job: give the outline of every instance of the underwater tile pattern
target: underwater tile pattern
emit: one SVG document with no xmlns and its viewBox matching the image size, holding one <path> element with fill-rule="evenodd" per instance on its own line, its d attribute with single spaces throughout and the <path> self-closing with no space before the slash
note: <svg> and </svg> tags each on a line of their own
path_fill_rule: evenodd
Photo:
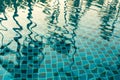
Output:
<svg viewBox="0 0 120 80">
<path fill-rule="evenodd" d="M 0 80 L 120 80 L 120 23 L 120 1 L 118 0 L 60 0 L 2 0 L 0 3 Z"/>
</svg>

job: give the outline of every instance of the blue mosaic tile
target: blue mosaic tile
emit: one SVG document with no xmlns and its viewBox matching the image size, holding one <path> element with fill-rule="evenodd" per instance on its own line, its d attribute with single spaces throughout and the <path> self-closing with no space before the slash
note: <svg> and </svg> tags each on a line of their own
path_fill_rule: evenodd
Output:
<svg viewBox="0 0 120 80">
<path fill-rule="evenodd" d="M 120 40 L 120 29 L 119 25 L 120 20 L 119 15 L 120 17 L 120 0 L 24 0 L 2 0 L 0 3 L 0 80 L 120 80 Z"/>
</svg>

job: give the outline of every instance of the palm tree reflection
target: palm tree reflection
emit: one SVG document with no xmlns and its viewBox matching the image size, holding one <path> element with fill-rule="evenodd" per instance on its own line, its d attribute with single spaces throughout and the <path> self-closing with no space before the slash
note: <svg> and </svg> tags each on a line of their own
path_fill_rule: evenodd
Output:
<svg viewBox="0 0 120 80">
<path fill-rule="evenodd" d="M 15 21 L 19 28 L 13 28 L 13 30 L 19 35 L 16 37 L 14 37 L 15 42 L 16 40 L 17 46 L 17 53 L 18 51 L 17 57 L 20 57 L 22 55 L 20 53 L 21 45 L 19 41 L 20 38 L 21 40 L 22 36 L 20 33 L 21 29 L 22 30 L 24 29 L 22 27 L 16 19 L 16 17 L 20 16 L 18 14 L 18 7 L 16 1 L 16 0 L 13 1 L 14 7 L 15 12 L 14 10 L 13 20 Z"/>
<path fill-rule="evenodd" d="M 13 30 L 19 35 L 15 37 L 14 38 L 14 39 L 17 44 L 17 52 L 13 51 L 15 53 L 17 57 L 16 59 L 17 63 L 16 65 L 13 61 L 6 60 L 1 57 L 0 58 L 0 63 L 3 67 L 5 69 L 12 75 L 14 80 L 19 80 L 34 79 L 38 79 L 38 72 L 40 65 L 44 59 L 44 55 L 42 49 L 43 51 L 44 46 L 42 41 L 43 41 L 41 36 L 40 39 L 41 37 L 41 41 L 37 40 L 32 38 L 31 35 L 34 33 L 30 30 L 34 27 L 36 27 L 36 25 L 34 26 L 32 26 L 33 23 L 31 19 L 32 15 L 32 4 L 31 6 L 32 0 L 27 0 L 29 9 L 28 10 L 28 14 L 27 18 L 30 22 L 27 24 L 27 28 L 30 32 L 30 34 L 28 34 L 28 38 L 27 36 L 23 42 L 23 44 L 20 44 L 19 39 L 23 38 L 22 37 L 22 34 L 20 34 L 20 31 L 24 29 L 22 27 L 16 19 L 16 17 L 20 16 L 18 14 L 18 12 L 16 0 L 13 1 L 14 5 L 14 11 L 15 9 L 14 13 L 13 18 L 16 23 L 18 26 L 18 28 L 13 28 Z M 12 41 L 8 43 L 5 47 L 4 46 L 1 48 L 4 48 L 2 52 L 1 55 L 3 55 L 4 58 L 4 53 L 8 53 L 7 52 L 8 49 L 10 53 L 11 51 L 12 53 L 12 50 L 6 47 L 6 46 L 10 45 Z M 33 75 L 34 72 L 34 77 Z M 37 33 L 36 35 L 38 35 Z"/>
<path fill-rule="evenodd" d="M 2 22 L 7 20 L 6 12 L 5 11 L 6 7 L 5 6 L 4 1 L 0 1 L 0 14 L 3 14 L 4 17 L 0 17 L 0 23 L 1 27 L 5 28 L 4 29 L 0 29 L 0 30 L 5 31 L 9 30 L 2 24 Z M 0 32 L 1 36 L 2 36 L 0 46 L 0 55 L 2 55 L 3 56 L 7 54 L 6 51 L 9 52 L 9 48 L 7 46 L 12 42 L 10 41 L 9 43 L 5 44 L 3 44 L 4 36 L 2 32 Z"/>
<path fill-rule="evenodd" d="M 69 44 L 70 40 L 70 39 L 63 35 L 64 33 L 62 31 L 62 27 L 60 27 L 56 24 L 58 24 L 58 18 L 60 13 L 59 9 L 60 5 L 59 7 L 59 1 L 57 0 L 56 3 L 53 4 L 57 4 L 53 6 L 55 6 L 55 8 L 50 18 L 49 19 L 49 23 L 48 23 L 50 28 L 54 28 L 54 30 L 53 31 L 49 31 L 48 35 L 49 33 L 49 37 L 47 38 L 49 45 L 50 43 L 51 48 L 52 48 L 57 51 L 57 52 L 62 54 L 69 55 L 70 47 L 70 42 Z"/>
<path fill-rule="evenodd" d="M 3 44 L 4 36 L 0 31 L 0 33 L 2 36 L 1 42 L 2 44 L 0 48 L 0 63 L 4 69 L 6 69 L 12 75 L 14 80 L 23 80 L 30 79 L 34 80 L 38 79 L 39 70 L 40 66 L 44 59 L 45 55 L 43 51 L 43 50 L 45 47 L 44 39 L 45 41 L 46 39 L 46 44 L 48 44 L 56 53 L 66 57 L 67 58 L 69 58 L 70 62 L 69 64 L 65 64 L 64 68 L 63 66 L 60 66 L 59 73 L 60 71 L 65 73 L 65 76 L 71 76 L 71 77 L 75 75 L 72 70 L 72 68 L 75 62 L 75 56 L 77 48 L 76 45 L 76 39 L 75 41 L 76 35 L 76 30 L 77 30 L 79 26 L 79 22 L 81 17 L 91 7 L 94 0 L 86 0 L 85 8 L 83 11 L 81 7 L 82 7 L 85 5 L 81 6 L 80 4 L 82 0 L 71 0 L 72 2 L 72 6 L 74 7 L 69 7 L 67 6 L 68 0 L 65 0 L 64 3 L 64 13 L 63 11 L 65 23 L 66 24 L 60 23 L 64 21 L 59 21 L 59 19 L 61 16 L 62 12 L 60 4 L 60 0 L 55 0 L 53 7 L 53 10 L 48 7 L 49 6 L 44 6 L 45 10 L 44 8 L 43 13 L 47 14 L 49 17 L 47 18 L 48 22 L 47 25 L 48 29 L 48 33 L 43 36 L 39 36 L 41 35 L 36 32 L 32 29 L 39 26 L 32 20 L 33 14 L 33 9 L 34 9 L 32 5 L 35 2 L 42 2 L 43 4 L 47 4 L 47 0 L 3 0 L 1 1 L 0 2 L 0 14 L 3 14 L 4 17 L 0 17 L 0 25 L 5 29 L 0 29 L 1 30 L 5 31 L 8 29 L 1 23 L 4 21 L 8 18 L 5 13 L 6 7 L 10 7 L 14 9 L 14 13 L 12 17 L 12 18 L 17 26 L 13 28 L 13 30 L 17 35 L 13 38 L 15 39 L 6 44 Z M 118 15 L 120 11 L 117 7 L 118 5 L 118 0 L 112 0 L 112 1 L 108 7 L 107 7 L 106 11 L 103 15 L 101 19 L 102 22 L 100 26 L 101 32 L 101 37 L 106 40 L 109 41 L 111 36 L 112 36 L 115 26 L 115 24 L 118 18 Z M 27 18 L 28 22 L 26 26 L 26 27 L 29 32 L 25 38 L 26 39 L 22 39 L 24 38 L 22 33 L 23 27 L 17 19 L 19 16 L 18 11 L 20 7 L 26 6 L 27 4 L 28 10 L 28 14 Z M 4 59 L 3 57 L 10 54 L 15 54 L 16 56 L 16 63 L 13 61 Z M 15 51 L 10 49 L 8 46 L 12 44 L 12 42 L 16 42 L 17 48 L 17 50 Z M 104 0 L 97 0 L 100 5 L 102 5 L 104 4 Z M 23 41 L 23 43 L 20 42 L 21 38 Z M 68 69 L 66 69 L 66 66 L 67 66 Z M 35 4 L 35 8 L 36 10 L 36 6 Z M 70 11 L 69 13 L 69 9 L 71 9 Z M 38 39 L 37 37 L 39 37 L 39 41 Z M 23 6 L 21 5 L 22 3 L 23 5 Z M 48 0 L 50 1 L 52 0 Z M 34 73 L 34 77 L 33 75 Z"/>
<path fill-rule="evenodd" d="M 110 37 L 112 36 L 115 26 L 116 21 L 118 17 L 119 11 L 119 9 L 117 9 L 118 1 L 119 0 L 114 0 L 116 1 L 112 1 L 109 6 L 106 13 L 105 14 L 101 19 L 102 20 L 102 24 L 100 25 L 101 27 L 100 26 L 101 31 L 101 35 L 100 36 L 104 39 L 108 41 L 110 41 Z"/>
<path fill-rule="evenodd" d="M 74 11 L 71 12 L 69 17 L 69 21 L 67 21 L 67 17 L 65 16 L 68 16 L 67 11 L 67 4 L 66 6 L 67 2 L 68 1 L 64 1 L 65 5 L 64 10 L 64 15 L 65 25 L 62 27 L 57 26 L 58 22 L 59 10 L 59 4 L 58 4 L 56 9 L 54 11 L 48 24 L 50 24 L 50 28 L 53 28 L 54 26 L 54 31 L 50 31 L 49 33 L 50 37 L 48 37 L 48 42 L 53 49 L 58 53 L 68 56 L 70 58 L 72 58 L 72 62 L 69 63 L 71 64 L 67 66 L 67 67 L 69 66 L 69 71 L 68 71 L 66 72 L 65 68 L 64 70 L 65 66 L 64 68 L 60 68 L 59 70 L 60 72 L 63 71 L 63 72 L 65 71 L 65 75 L 68 76 L 68 75 L 70 76 L 74 76 L 74 74 L 70 72 L 68 72 L 71 71 L 71 68 L 74 63 L 74 56 L 76 52 L 76 48 L 77 50 L 75 43 L 76 45 L 75 40 L 76 35 L 75 30 L 78 28 L 79 16 L 80 11 L 79 6 L 80 6 L 79 3 L 80 3 L 79 0 L 76 1 L 73 1 L 73 6 L 76 7 L 71 9 L 73 10 L 74 8 Z M 69 37 L 65 35 L 73 36 L 69 38 Z M 72 32 L 68 30 L 71 29 L 72 29 Z"/>
<path fill-rule="evenodd" d="M 71 71 L 72 69 L 73 64 L 74 66 L 74 56 L 76 53 L 77 48 L 76 45 L 75 36 L 76 38 L 76 33 L 75 32 L 79 26 L 78 23 L 79 25 L 80 16 L 81 18 L 80 14 L 81 6 L 80 8 L 81 4 L 80 6 L 80 0 L 77 0 L 73 1 L 73 6 L 75 6 L 71 9 L 74 10 L 70 13 L 68 25 L 72 30 L 73 31 L 68 33 L 71 34 L 72 38 L 71 37 L 72 47 L 73 53 L 71 53 L 72 62 L 71 63 L 69 66 L 70 68 Z M 73 72 L 72 71 L 71 76 L 73 76 L 73 79 L 76 78 Z M 68 75 L 68 73 L 65 74 Z M 70 76 L 70 73 L 69 74 Z"/>
</svg>

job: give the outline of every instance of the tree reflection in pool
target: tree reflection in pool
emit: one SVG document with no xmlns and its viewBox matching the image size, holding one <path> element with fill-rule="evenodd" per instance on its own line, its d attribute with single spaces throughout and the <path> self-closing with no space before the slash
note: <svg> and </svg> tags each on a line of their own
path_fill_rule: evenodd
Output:
<svg viewBox="0 0 120 80">
<path fill-rule="evenodd" d="M 61 0 L 2 0 L 0 3 L 0 64 L 1 64 L 0 68 L 0 72 L 5 74 L 3 76 L 0 74 L 0 79 L 3 80 L 93 80 L 91 79 L 100 80 L 104 80 L 102 79 L 109 80 L 107 79 L 114 80 L 112 79 L 119 80 L 120 73 L 119 52 L 120 52 L 119 45 L 120 44 L 119 39 L 120 38 L 119 33 L 120 28 L 119 27 L 119 11 L 120 9 L 119 0 Z"/>
</svg>

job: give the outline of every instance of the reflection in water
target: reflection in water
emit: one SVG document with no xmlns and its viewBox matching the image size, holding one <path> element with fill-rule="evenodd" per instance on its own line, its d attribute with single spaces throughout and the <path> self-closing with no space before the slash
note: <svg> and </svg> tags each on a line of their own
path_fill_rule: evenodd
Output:
<svg viewBox="0 0 120 80">
<path fill-rule="evenodd" d="M 89 9 L 91 7 L 93 0 L 88 0 L 86 4 L 86 7 Z"/>
<path fill-rule="evenodd" d="M 100 42 L 103 42 L 105 45 L 102 46 L 106 47 L 104 46 L 109 43 L 105 43 L 104 39 L 108 41 L 111 39 L 114 41 L 112 38 L 113 33 L 117 27 L 116 23 L 119 19 L 120 7 L 119 0 L 113 0 L 108 4 L 104 3 L 108 1 L 109 0 L 63 0 L 65 1 L 59 0 L 3 0 L 1 1 L 0 2 L 0 41 L 0 63 L 3 69 L 4 69 L 12 75 L 11 79 L 16 80 L 41 80 L 41 78 L 44 80 L 50 79 L 51 80 L 52 74 L 54 74 L 54 79 L 57 80 L 67 79 L 74 80 L 79 80 L 79 78 L 83 72 L 87 70 L 82 68 L 89 60 L 93 55 L 100 52 L 96 50 L 96 51 L 92 50 L 91 47 L 95 48 L 97 48 L 92 46 L 96 44 L 100 49 L 102 47 L 101 46 L 93 42 L 89 42 L 89 36 L 96 39 L 93 39 L 97 41 L 96 36 L 99 36 L 99 31 L 97 31 L 98 29 L 96 25 L 97 21 L 95 21 L 95 20 L 100 18 L 101 19 L 100 30 L 101 30 L 100 35 L 103 39 L 100 38 Z M 5 33 L 9 31 L 9 25 L 8 23 L 13 22 L 17 25 L 16 28 L 12 24 L 12 30 L 16 35 L 7 42 L 5 40 Z M 89 27 L 88 29 L 87 24 L 83 23 L 88 21 L 90 20 L 86 20 L 93 17 L 88 15 L 92 13 L 92 15 L 98 15 L 94 20 L 89 23 L 93 23 L 94 27 Z M 23 18 L 27 20 L 29 22 L 24 22 L 24 25 L 20 22 L 19 18 Z M 79 47 L 86 48 L 88 48 L 84 51 L 77 52 Z M 80 64 L 79 70 L 74 71 L 75 69 L 76 64 Z M 82 53 L 86 54 L 88 52 L 93 54 L 89 55 L 82 57 Z M 87 37 L 88 41 L 87 39 L 82 40 L 82 36 L 85 36 L 88 31 Z M 112 48 L 113 49 L 118 49 L 113 47 L 117 42 L 118 45 L 117 39 L 115 44 L 113 44 Z M 91 71 L 87 71 L 90 72 L 90 76 L 91 78 L 91 74 L 95 74 Z M 97 33 L 98 34 L 90 35 L 96 31 Z M 92 64 L 93 63 L 98 61 L 91 60 Z M 80 72 L 77 77 L 76 72 L 76 71 Z M 28 12 L 27 17 L 26 15 L 21 13 L 25 13 Z M 45 34 L 43 30 L 44 27 L 46 31 L 46 33 Z M 5 79 L 4 77 L 3 80 L 10 80 L 10 78 Z M 41 71 L 42 71 L 43 75 L 39 75 Z M 117 51 L 113 50 L 116 52 L 115 53 L 119 52 L 119 48 Z M 61 65 L 62 61 L 63 61 L 64 66 Z M 80 62 L 76 62 L 76 58 Z M 25 33 L 21 32 L 25 30 L 26 31 Z M 12 60 L 7 58 L 12 57 Z M 100 9 L 100 16 L 98 13 Z M 82 43 L 84 43 L 79 45 L 80 41 Z M 13 54 L 15 58 L 13 61 Z M 88 65 L 93 65 L 90 63 L 88 63 Z M 55 67 L 57 63 L 59 66 Z M 50 60 L 54 60 L 55 57 L 55 62 Z M 14 48 L 18 49 L 16 50 L 12 49 Z M 48 58 L 49 55 L 52 58 Z M 57 61 L 58 57 L 59 59 L 58 63 Z M 52 64 L 52 69 L 50 68 L 51 66 Z M 91 70 L 94 68 L 92 68 L 88 70 Z M 16 46 L 13 44 L 16 43 Z M 14 46 L 14 47 L 11 48 L 11 46 Z M 110 51 L 107 52 L 112 52 L 112 50 Z M 81 60 L 84 60 L 83 63 Z M 41 16 L 40 18 L 37 16 Z M 89 30 L 93 29 L 93 31 Z M 82 32 L 86 32 L 86 33 L 82 33 Z M 114 72 L 112 73 L 116 73 L 118 72 Z M 107 80 L 106 77 L 105 80 Z M 46 21 L 41 21 L 44 20 Z M 26 28 L 27 30 L 24 29 Z M 120 29 L 119 27 L 118 30 Z M 40 30 L 35 30 L 38 29 Z M 13 35 L 15 34 L 10 34 Z M 23 35 L 26 34 L 28 35 Z M 87 74 L 89 73 L 84 73 Z"/>
<path fill-rule="evenodd" d="M 0 13 L 3 12 L 5 12 L 5 8 L 4 1 L 0 1 Z"/>
<path fill-rule="evenodd" d="M 61 29 L 62 31 L 62 27 L 61 27 L 57 25 L 58 23 L 58 18 L 60 13 L 59 8 L 59 2 L 60 1 L 56 0 L 54 4 L 55 4 L 54 7 L 55 7 L 53 12 L 50 18 L 49 19 L 49 23 L 48 23 L 50 28 L 51 28 L 55 29 L 53 31 L 49 31 L 48 35 L 49 34 L 48 40 L 49 42 L 47 43 L 50 43 L 51 47 L 57 51 L 59 53 L 63 54 L 68 55 L 70 48 L 70 43 L 66 43 L 67 39 L 68 41 L 69 39 L 63 35 Z"/>
<path fill-rule="evenodd" d="M 5 8 L 4 1 L 0 1 L 0 16 L 2 13 L 4 17 L 0 17 L 0 31 L 3 30 L 1 31 L 7 31 L 8 29 L 1 23 L 7 20 L 6 13 L 5 12 Z M 4 37 L 3 33 L 0 32 L 0 33 L 2 37 L 1 40 L 0 45 L 1 55 L 6 54 L 2 51 L 5 51 L 3 49 L 7 47 L 9 44 L 9 43 L 6 45 L 3 44 Z M 2 26 L 2 29 L 1 28 Z"/>
<path fill-rule="evenodd" d="M 18 51 L 17 57 L 20 57 L 21 56 L 20 52 L 21 46 L 19 40 L 21 37 L 22 39 L 22 35 L 18 32 L 21 31 L 23 28 L 22 27 L 16 19 L 16 17 L 20 16 L 18 14 L 18 9 L 17 5 L 16 0 L 13 1 L 14 5 L 14 11 L 13 20 L 15 21 L 19 28 L 13 28 L 13 30 L 19 35 L 16 37 L 14 37 L 15 42 L 16 40 L 17 46 L 17 53 Z"/>
<path fill-rule="evenodd" d="M 30 21 L 27 25 L 27 28 L 30 32 L 30 34 L 28 34 L 28 38 L 25 39 L 24 42 L 22 49 L 22 53 L 24 56 L 21 64 L 20 65 L 23 70 L 23 73 L 20 74 L 27 73 L 25 74 L 30 75 L 26 78 L 30 79 L 29 78 L 35 79 L 33 78 L 38 78 L 38 72 L 40 65 L 44 59 L 44 55 L 42 49 L 43 51 L 44 46 L 43 45 L 42 38 L 41 41 L 35 40 L 33 40 L 33 38 L 31 36 L 33 33 L 31 29 L 34 27 L 36 27 L 36 23 L 33 27 L 32 25 L 33 23 L 31 19 L 32 15 L 32 12 L 33 8 L 32 10 L 31 0 L 28 0 L 28 3 L 29 11 L 27 19 Z M 33 77 L 31 73 L 29 73 L 29 71 L 33 73 L 33 74 L 37 74 L 34 76 Z M 26 67 L 22 67 L 26 64 L 27 64 Z"/>
<path fill-rule="evenodd" d="M 45 0 L 39 0 L 43 3 L 45 3 L 47 1 Z"/>
<path fill-rule="evenodd" d="M 71 10 L 75 10 L 71 12 L 69 17 L 69 22 L 68 22 L 68 25 L 72 29 L 72 32 L 69 32 L 71 34 L 72 37 L 71 37 L 71 41 L 72 41 L 72 50 L 74 50 L 71 56 L 72 56 L 72 61 L 70 65 L 70 68 L 72 70 L 72 66 L 75 64 L 75 60 L 74 60 L 75 57 L 74 56 L 76 54 L 77 47 L 76 47 L 76 41 L 75 41 L 75 38 L 76 38 L 76 33 L 75 32 L 79 26 L 78 24 L 79 24 L 79 20 L 80 20 L 80 0 L 75 0 L 75 1 L 73 1 L 73 6 L 74 6 L 73 8 L 71 8 Z M 74 76 L 74 73 L 72 72 L 72 76 Z M 75 7 L 75 8 L 74 7 Z M 71 53 L 70 54 L 71 54 Z"/>
<path fill-rule="evenodd" d="M 5 61 L 1 61 L 3 62 L 1 63 L 4 69 L 5 69 L 13 75 L 14 80 L 18 80 L 18 79 L 22 80 L 28 78 L 28 79 L 32 78 L 33 79 L 39 77 L 37 76 L 38 74 L 38 70 L 41 63 L 44 59 L 44 54 L 42 52 L 43 47 L 44 49 L 42 41 L 36 41 L 31 38 L 31 36 L 33 32 L 32 33 L 31 28 L 36 27 L 36 25 L 31 27 L 31 25 L 34 23 L 31 21 L 32 13 L 32 7 L 31 2 L 33 1 L 29 0 L 28 1 L 28 5 L 29 9 L 28 9 L 29 11 L 27 19 L 30 21 L 27 25 L 27 28 L 30 32 L 30 34 L 28 34 L 29 39 L 26 38 L 24 41 L 23 45 L 21 45 L 21 43 L 19 41 L 20 38 L 21 40 L 22 36 L 20 33 L 21 30 L 23 30 L 22 26 L 19 23 L 16 19 L 16 17 L 20 16 L 18 14 L 18 10 L 16 2 L 16 0 L 12 2 L 14 2 L 14 8 L 15 12 L 14 10 L 13 20 L 15 21 L 19 28 L 13 28 L 13 30 L 19 35 L 16 37 L 14 37 L 14 39 L 17 44 L 17 50 L 16 54 L 17 58 L 16 57 L 17 64 L 13 64 L 15 63 L 11 61 L 7 61 L 7 65 Z M 1 55 L 5 56 L 4 55 L 4 53 L 9 52 L 7 51 L 12 52 L 9 48 L 5 47 L 7 46 L 10 45 L 12 41 L 11 42 L 6 45 L 6 46 L 2 46 L 1 49 L 3 48 L 2 53 L 1 51 Z M 32 76 L 32 73 L 37 74 L 34 76 Z M 20 71 L 18 74 L 19 69 Z M 11 67 L 8 66 L 11 65 Z M 24 76 L 25 74 L 26 76 L 26 77 Z M 27 44 L 25 43 L 28 42 Z M 3 38 L 2 39 L 3 41 Z"/>
<path fill-rule="evenodd" d="M 102 20 L 101 29 L 100 27 L 101 31 L 101 37 L 106 40 L 109 41 L 110 41 L 110 37 L 112 36 L 115 26 L 115 23 L 118 17 L 119 12 L 119 8 L 117 11 L 117 3 L 119 6 L 118 1 L 119 0 L 114 0 L 116 1 L 112 1 L 109 6 L 106 13 L 103 13 L 106 15 L 103 15 Z"/>
<path fill-rule="evenodd" d="M 4 14 L 3 12 L 4 18 L 0 18 L 0 25 L 5 29 L 0 29 L 0 30 L 7 31 L 8 30 L 2 23 L 2 21 L 6 20 L 5 21 L 7 20 L 6 14 L 5 16 L 5 12 Z"/>
<path fill-rule="evenodd" d="M 6 14 L 5 11 L 5 6 L 3 1 L 1 1 L 0 4 L 0 16 L 2 13 L 4 17 L 0 17 L 0 25 L 5 29 L 0 29 L 1 30 L 7 31 L 7 29 L 2 23 L 2 21 L 7 20 Z"/>
<path fill-rule="evenodd" d="M 104 0 L 98 0 L 98 4 L 103 5 L 104 4 Z"/>
<path fill-rule="evenodd" d="M 55 0 L 54 5 L 54 10 L 50 18 L 49 22 L 52 24 L 56 24 L 56 26 L 58 22 L 58 18 L 60 13 L 59 8 L 60 8 L 59 1 L 60 0 Z M 56 5 L 56 3 L 57 3 L 57 4 Z"/>
</svg>

